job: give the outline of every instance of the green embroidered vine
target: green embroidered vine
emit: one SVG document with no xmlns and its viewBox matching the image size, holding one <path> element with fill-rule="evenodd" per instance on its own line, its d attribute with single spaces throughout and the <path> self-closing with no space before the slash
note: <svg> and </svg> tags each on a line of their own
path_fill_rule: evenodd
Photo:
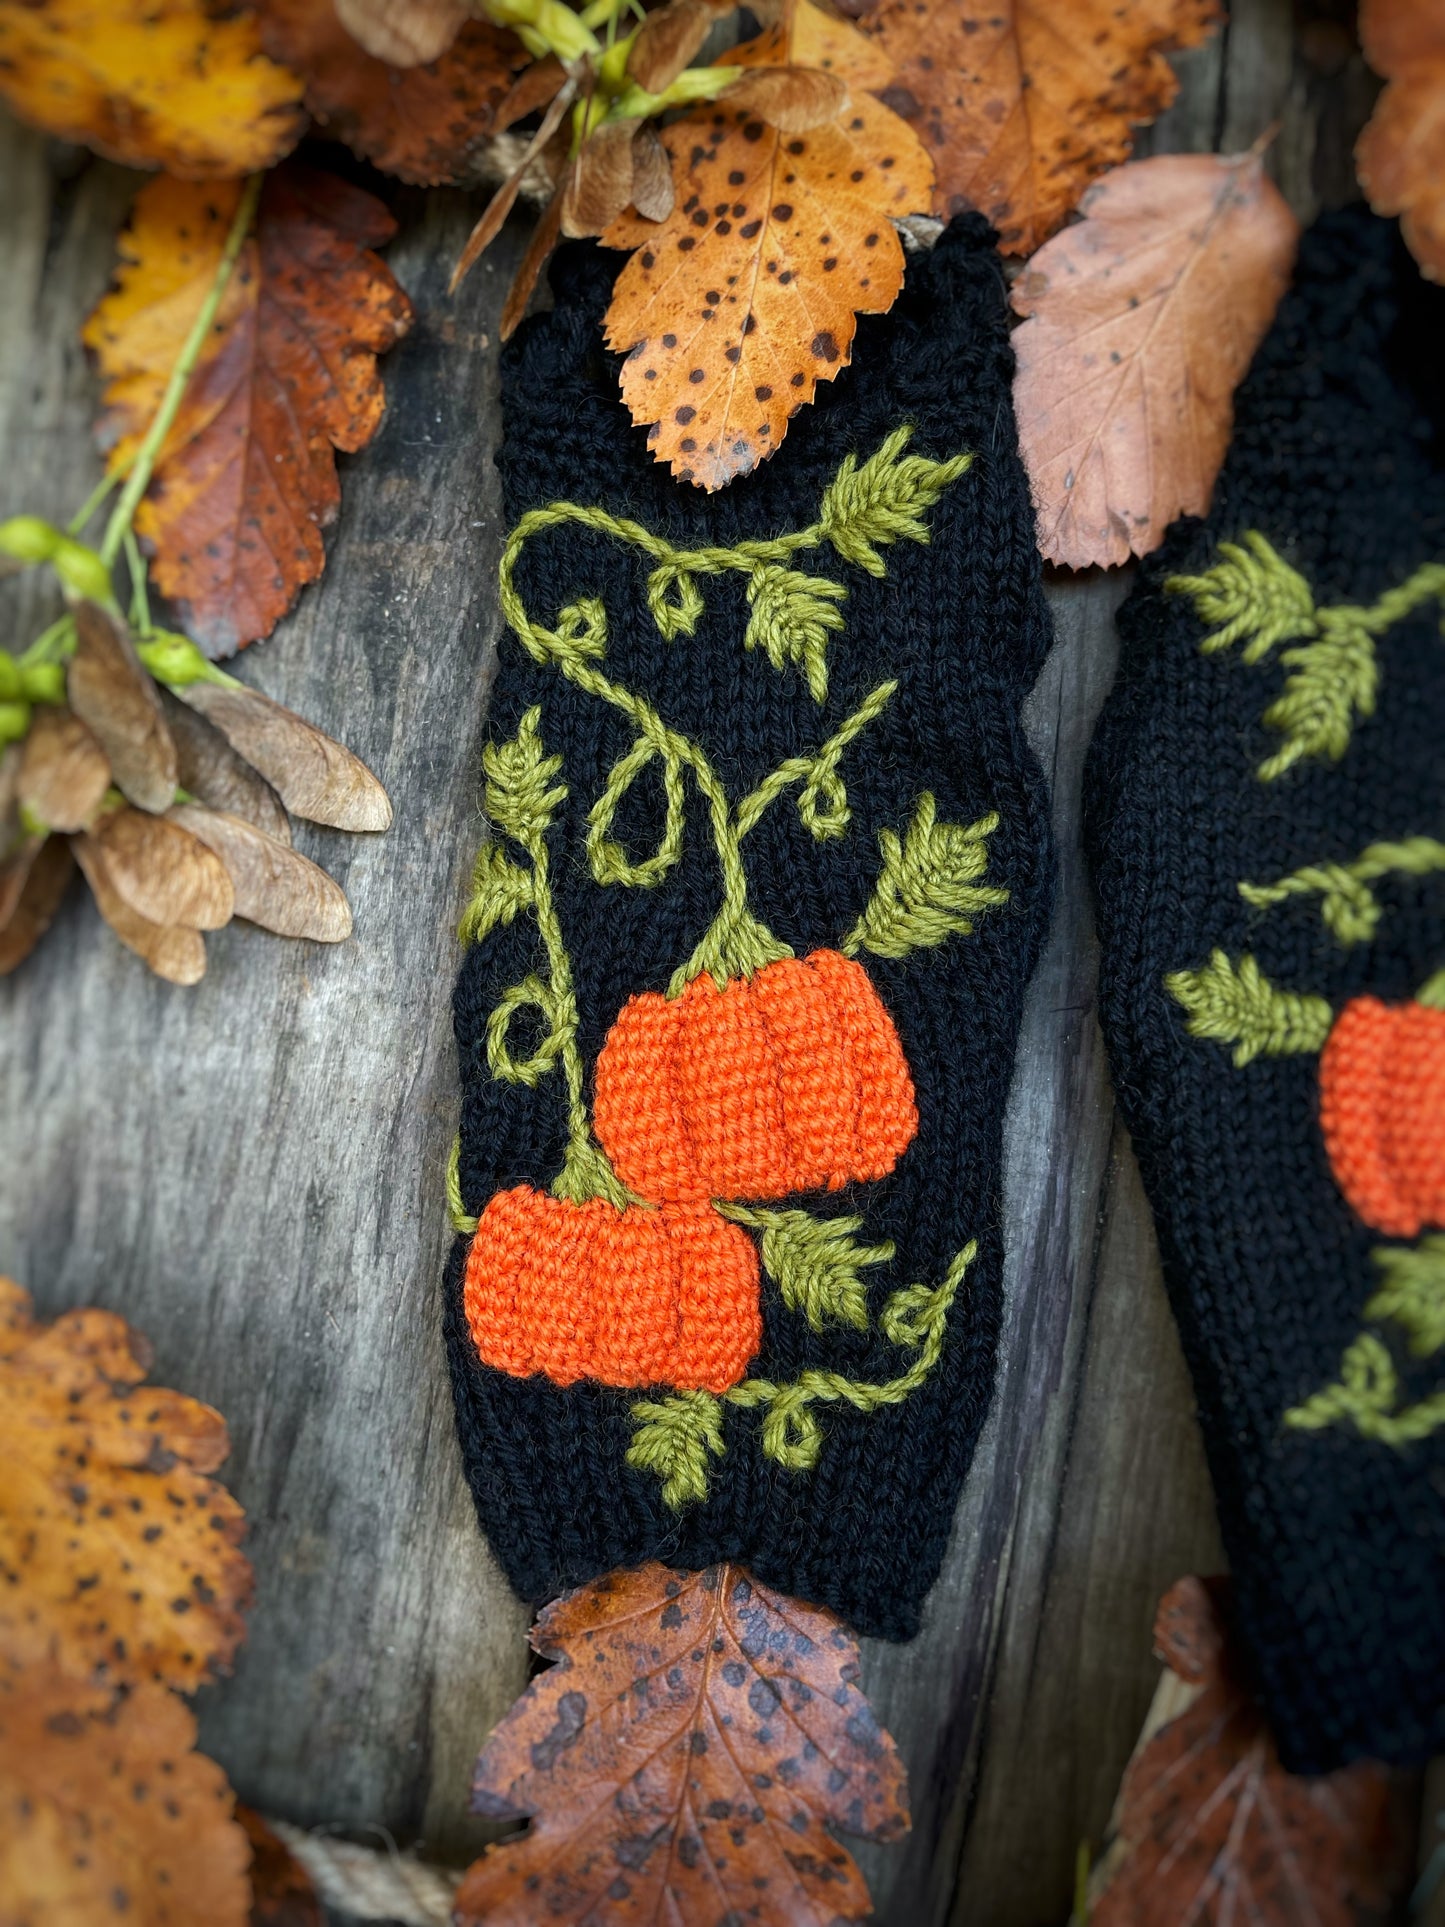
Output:
<svg viewBox="0 0 1445 1927">
<path fill-rule="evenodd" d="M 1445 844 L 1427 836 L 1414 836 L 1402 842 L 1371 843 L 1351 864 L 1326 863 L 1307 866 L 1270 885 L 1238 884 L 1240 896 L 1255 907 L 1268 908 L 1295 896 L 1319 895 L 1322 920 L 1343 945 L 1372 941 L 1379 923 L 1382 907 L 1368 885 L 1392 874 L 1421 876 L 1445 870 Z"/>
<path fill-rule="evenodd" d="M 1403 1390 L 1398 1370 L 1383 1339 L 1367 1331 L 1353 1340 L 1342 1358 L 1339 1379 L 1285 1413 L 1285 1424 L 1296 1430 L 1314 1431 L 1346 1421 L 1364 1437 L 1399 1448 L 1428 1437 L 1445 1424 L 1445 1389 L 1412 1403 L 1402 1403 Z M 1417 1357 L 1431 1357 L 1445 1347 L 1445 1235 L 1425 1237 L 1416 1248 L 1383 1247 L 1372 1255 L 1385 1280 L 1364 1308 L 1367 1319 L 1392 1322 L 1404 1329 L 1410 1351 Z"/>
</svg>

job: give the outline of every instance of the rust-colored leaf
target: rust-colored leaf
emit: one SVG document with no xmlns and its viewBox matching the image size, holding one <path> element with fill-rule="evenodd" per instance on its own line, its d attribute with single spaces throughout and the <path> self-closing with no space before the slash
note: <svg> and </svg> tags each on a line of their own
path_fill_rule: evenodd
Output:
<svg viewBox="0 0 1445 1927">
<path fill-rule="evenodd" d="M 169 817 L 156 817 L 124 807 L 104 817 L 90 839 L 99 846 L 108 876 L 115 890 L 137 914 L 159 925 L 183 924 L 198 930 L 223 928 L 234 912 L 234 890 L 227 867 L 210 849 Z"/>
<path fill-rule="evenodd" d="M 0 1919 L 17 1927 L 96 1927 L 97 1922 L 132 1921 L 151 1927 L 246 1927 L 249 1919 L 248 1842 L 232 1817 L 234 1800 L 221 1768 L 194 1751 L 196 1720 L 183 1702 L 159 1686 L 143 1684 L 123 1696 L 70 1677 L 45 1660 L 16 1674 L 0 1666 Z"/>
<path fill-rule="evenodd" d="M 288 846 L 292 840 L 288 816 L 273 787 L 230 744 L 223 734 L 202 716 L 163 687 L 158 690 L 177 754 L 179 787 L 205 805 L 245 819 L 275 841 Z"/>
<path fill-rule="evenodd" d="M 1361 42 L 1370 65 L 1388 82 L 1354 150 L 1358 177 L 1372 207 L 1380 214 L 1400 216 L 1403 236 L 1428 280 L 1445 281 L 1445 17 L 1438 0 L 1362 0 L 1358 17 Z"/>
<path fill-rule="evenodd" d="M 153 575 L 162 591 L 181 606 L 189 633 L 211 656 L 224 655 L 268 633 L 299 592 L 325 566 L 321 529 L 334 519 L 340 499 L 333 450 L 358 451 L 377 430 L 385 403 L 375 361 L 410 326 L 411 305 L 372 248 L 391 237 L 395 223 L 374 197 L 316 170 L 290 164 L 266 177 L 254 232 L 244 244 L 210 338 L 136 517 L 136 530 L 154 553 Z M 239 182 L 203 189 L 163 178 L 142 188 L 123 240 L 117 285 L 91 316 L 84 333 L 107 380 L 104 433 L 113 469 L 125 463 L 152 417 L 182 341 L 206 296 L 242 190 Z"/>
<path fill-rule="evenodd" d="M 760 68 L 750 72 L 727 91 L 728 106 L 751 113 L 783 133 L 804 133 L 838 118 L 850 101 L 849 90 L 839 76 L 818 68 L 792 67 L 784 68 Z"/>
<path fill-rule="evenodd" d="M 136 912 L 113 884 L 101 845 L 88 834 L 74 839 L 72 848 L 103 918 L 118 938 L 164 980 L 183 986 L 194 985 L 204 975 L 206 964 L 204 941 L 199 931 L 190 927 L 158 925 Z"/>
<path fill-rule="evenodd" d="M 1371 1761 L 1326 1776 L 1301 1779 L 1284 1771 L 1259 1709 L 1241 1682 L 1216 1599 L 1218 1582 L 1182 1579 L 1162 1600 L 1155 1629 L 1156 1650 L 1176 1682 L 1169 1696 L 1180 1712 L 1157 1726 L 1151 1720 L 1124 1776 L 1111 1827 L 1115 1836 L 1091 1882 L 1090 1927 L 1141 1927 L 1167 1921 L 1222 1927 L 1246 1921 L 1267 1927 L 1372 1927 L 1392 1918 L 1412 1874 L 1405 1777 Z"/>
<path fill-rule="evenodd" d="M 302 718 L 252 688 L 211 684 L 202 680 L 175 692 L 214 726 L 240 755 L 270 783 L 291 813 L 328 826 L 358 832 L 383 832 L 392 820 L 391 804 L 381 783 L 354 754 Z"/>
<path fill-rule="evenodd" d="M 115 784 L 128 799 L 142 809 L 158 813 L 171 805 L 177 783 L 177 759 L 155 684 L 141 662 L 126 627 L 97 604 L 81 602 L 76 609 L 77 644 L 66 674 L 69 706 L 94 735 L 109 763 Z"/>
<path fill-rule="evenodd" d="M 1179 83 L 1161 50 L 1195 46 L 1213 30 L 1222 15 L 1217 0 L 1038 0 L 951 0 L 948 5 L 919 7 L 914 0 L 885 0 L 865 21 L 898 69 L 897 88 L 886 97 L 911 116 L 934 156 L 938 172 L 935 211 L 945 218 L 965 208 L 979 208 L 999 230 L 1004 252 L 1029 255 L 1059 228 L 1091 179 L 1128 158 L 1131 126 L 1153 120 L 1174 98 Z"/>
<path fill-rule="evenodd" d="M 539 218 L 505 301 L 499 323 L 499 333 L 503 341 L 508 340 L 522 319 L 544 265 L 559 237 L 566 181 L 559 185 Z"/>
<path fill-rule="evenodd" d="M 680 477 L 712 490 L 753 468 L 782 442 L 791 415 L 848 364 L 858 313 L 886 312 L 902 284 L 904 254 L 890 218 L 928 207 L 931 198 L 932 166 L 912 129 L 862 89 L 880 78 L 878 51 L 854 29 L 803 0 L 789 0 L 781 21 L 727 58 L 750 69 L 795 66 L 820 69 L 844 83 L 852 98 L 840 118 L 804 134 L 787 134 L 725 101 L 686 115 L 662 131 L 672 161 L 679 201 L 669 217 L 657 226 L 627 214 L 602 237 L 610 245 L 635 249 L 618 277 L 606 322 L 609 346 L 630 353 L 622 372 L 622 393 L 635 421 L 650 424 L 653 453 Z"/>
<path fill-rule="evenodd" d="M 281 935 L 337 943 L 352 934 L 352 917 L 345 894 L 332 878 L 311 861 L 238 816 L 192 805 L 173 808 L 168 819 L 200 841 L 225 865 L 234 889 L 234 914 Z"/>
<path fill-rule="evenodd" d="M 350 36 L 370 55 L 395 68 L 403 69 L 438 60 L 452 44 L 469 11 L 459 0 L 333 0 L 336 15 Z"/>
<path fill-rule="evenodd" d="M 274 164 L 295 144 L 305 127 L 300 80 L 264 55 L 254 20 L 237 9 L 221 10 L 197 0 L 0 0 L 0 93 L 21 116 L 51 132 L 132 166 L 165 169 L 186 179 L 233 177 Z"/>
<path fill-rule="evenodd" d="M 367 53 L 345 31 L 330 0 L 259 0 L 259 22 L 266 50 L 304 78 L 308 110 L 330 133 L 389 174 L 418 185 L 471 185 L 476 181 L 487 142 L 495 131 L 509 124 L 513 78 L 530 58 L 514 34 L 480 20 L 467 20 L 445 53 L 433 62 L 399 71 Z M 547 99 L 561 83 L 561 68 L 557 68 Z M 521 75 L 525 79 L 546 63 L 536 63 Z"/>
<path fill-rule="evenodd" d="M 10 974 L 29 955 L 49 928 L 67 888 L 74 866 L 69 842 L 63 837 L 50 837 L 33 854 L 26 865 L 22 886 L 7 913 L 0 920 L 0 975 Z"/>
<path fill-rule="evenodd" d="M 1096 184 L 1082 202 L 1085 218 L 1047 243 L 1013 287 L 1013 305 L 1028 319 L 1013 337 L 1018 360 L 1015 396 L 1021 446 L 1030 474 L 1043 555 L 1070 567 L 1114 565 L 1154 549 L 1177 514 L 1205 513 L 1232 425 L 1232 395 L 1275 311 L 1293 264 L 1299 226 L 1253 152 L 1238 156 L 1166 156 L 1127 165 Z"/>
<path fill-rule="evenodd" d="M 63 708 L 36 709 L 23 747 L 18 790 L 19 800 L 32 819 L 52 831 L 70 832 L 90 826 L 111 784 L 110 763 L 95 736 L 77 716 Z"/>
<path fill-rule="evenodd" d="M 536 1679 L 493 1734 L 475 1770 L 472 1809 L 493 1819 L 532 1815 L 529 1833 L 492 1848 L 470 1868 L 456 1896 L 456 1927 L 535 1927 L 539 1921 L 633 1923 L 745 1920 L 759 1927 L 858 1920 L 870 1911 L 863 1878 L 829 1827 L 877 1840 L 895 1839 L 908 1827 L 903 1767 L 857 1686 L 857 1644 L 832 1614 L 777 1595 L 733 1566 L 680 1574 L 654 1564 L 612 1574 L 548 1606 L 532 1632 L 536 1650 L 560 1663 Z"/>
<path fill-rule="evenodd" d="M 551 99 L 541 122 L 506 181 L 501 184 L 473 228 L 450 277 L 449 293 L 455 290 L 501 229 L 516 200 L 523 181 L 529 170 L 557 133 L 577 91 L 576 81 L 567 76 Z M 510 332 L 503 323 L 503 339 Z M 565 193 L 565 180 L 558 187 Z"/>
<path fill-rule="evenodd" d="M 326 1927 L 325 1915 L 310 1876 L 286 1844 L 256 1810 L 238 1803 L 235 1816 L 250 1845 L 252 1907 L 249 1927 Z"/>
<path fill-rule="evenodd" d="M 244 1633 L 241 1613 L 250 1593 L 250 1567 L 239 1549 L 242 1509 L 210 1475 L 228 1455 L 226 1426 L 215 1410 L 179 1393 L 142 1385 L 150 1361 L 147 1345 L 118 1315 L 95 1308 L 68 1313 L 48 1325 L 33 1322 L 28 1296 L 10 1280 L 0 1280 L 0 1535 L 0 1654 L 16 1665 L 53 1659 L 78 1679 L 121 1684 L 155 1680 L 189 1691 L 228 1666 Z"/>
</svg>

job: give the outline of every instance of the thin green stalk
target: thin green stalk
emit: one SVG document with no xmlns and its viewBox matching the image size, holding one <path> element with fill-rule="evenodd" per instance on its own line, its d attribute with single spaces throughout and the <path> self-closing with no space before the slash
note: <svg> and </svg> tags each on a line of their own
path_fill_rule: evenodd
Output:
<svg viewBox="0 0 1445 1927">
<path fill-rule="evenodd" d="M 134 455 L 103 476 L 86 500 L 82 507 L 67 525 L 67 533 L 73 537 L 78 537 L 107 497 L 133 466 Z"/>
<path fill-rule="evenodd" d="M 151 626 L 145 565 L 133 529 L 127 528 L 124 533 L 123 543 L 132 583 L 132 592 L 130 612 L 130 625 L 141 637 L 149 634 Z"/>
<path fill-rule="evenodd" d="M 195 370 L 238 257 L 254 219 L 264 176 L 258 172 L 247 179 L 212 284 L 182 347 L 156 413 L 139 448 L 121 496 L 108 521 L 100 549 L 101 559 L 109 566 L 115 562 L 140 501 L 150 483 L 155 462 L 178 413 L 187 385 Z"/>
</svg>

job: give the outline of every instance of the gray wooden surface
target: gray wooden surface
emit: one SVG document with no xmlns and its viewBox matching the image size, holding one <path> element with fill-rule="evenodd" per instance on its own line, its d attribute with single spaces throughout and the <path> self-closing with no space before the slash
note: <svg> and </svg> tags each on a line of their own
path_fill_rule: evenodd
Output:
<svg viewBox="0 0 1445 1927">
<path fill-rule="evenodd" d="M 526 1680 L 525 1618 L 477 1534 L 456 1461 L 436 1312 L 446 1226 L 439 1185 L 456 1112 L 446 993 L 457 961 L 451 933 L 478 827 L 478 754 L 497 639 L 496 316 L 525 232 L 516 225 L 454 303 L 444 281 L 474 212 L 459 195 L 403 196 L 403 229 L 388 258 L 419 307 L 415 332 L 387 362 L 388 419 L 371 449 L 344 464 L 343 507 L 326 576 L 242 673 L 355 747 L 386 782 L 397 808 L 390 835 L 372 841 L 301 829 L 298 842 L 342 880 L 356 908 L 356 939 L 336 950 L 281 942 L 240 926 L 211 940 L 208 978 L 191 992 L 161 986 L 115 943 L 78 890 L 42 951 L 0 991 L 0 1266 L 28 1284 L 46 1314 L 89 1301 L 120 1309 L 153 1339 L 156 1377 L 217 1404 L 232 1424 L 231 1482 L 247 1509 L 259 1590 L 236 1675 L 201 1696 L 202 1739 L 251 1802 L 300 1823 L 378 1829 L 459 1861 L 486 1836 L 464 1813 L 471 1757 Z M 1153 1233 L 1126 1138 L 1116 1123 L 1094 1008 L 1095 946 L 1078 841 L 1079 771 L 1113 668 L 1112 613 L 1126 583 L 1097 575 L 1052 586 L 1059 640 L 1029 707 L 1032 737 L 1053 783 L 1063 876 L 1050 946 L 1031 992 L 1008 1119 L 1009 1302 L 998 1393 L 922 1637 L 907 1648 L 866 1647 L 863 1681 L 910 1766 L 915 1828 L 903 1847 L 859 1851 L 886 1927 L 1042 1927 L 1067 1915 L 1078 1842 L 1097 1841 L 1156 1676 L 1148 1639 L 1155 1599 L 1176 1576 L 1222 1564 L 1190 1395 L 1159 1280 Z M 0 123 L 0 509 L 67 517 L 97 474 L 88 432 L 96 398 L 76 329 L 104 286 L 134 178 Z M 1349 191 L 1348 147 L 1372 83 L 1328 17 L 1292 29 L 1289 0 L 1238 0 L 1226 35 L 1178 62 L 1185 88 L 1140 151 L 1244 146 L 1278 119 L 1273 166 L 1301 215 Z M 0 614 L 21 643 L 54 612 L 32 577 L 0 586 Z"/>
</svg>

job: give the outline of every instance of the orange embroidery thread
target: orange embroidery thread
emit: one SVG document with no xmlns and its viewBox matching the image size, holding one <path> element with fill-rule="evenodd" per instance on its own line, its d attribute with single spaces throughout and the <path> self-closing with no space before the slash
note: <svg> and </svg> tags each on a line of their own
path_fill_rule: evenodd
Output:
<svg viewBox="0 0 1445 1927">
<path fill-rule="evenodd" d="M 766 1199 L 886 1177 L 918 1132 L 914 1085 L 894 1025 L 863 967 L 836 951 L 818 950 L 804 958 L 770 962 L 749 979 L 731 978 L 720 985 L 705 971 L 672 999 L 649 992 L 630 998 L 614 1024 L 598 1060 L 594 1112 L 596 1131 L 620 1179 L 645 1198 L 696 1203 L 714 1199 Z"/>
<path fill-rule="evenodd" d="M 1366 995 L 1351 1000 L 1340 1013 L 1325 1044 L 1320 1063 L 1321 1125 L 1333 1173 L 1350 1205 L 1365 1223 L 1391 1236 L 1413 1238 L 1425 1227 L 1445 1227 L 1445 1011 L 1417 1002 L 1391 1006 Z"/>
</svg>

